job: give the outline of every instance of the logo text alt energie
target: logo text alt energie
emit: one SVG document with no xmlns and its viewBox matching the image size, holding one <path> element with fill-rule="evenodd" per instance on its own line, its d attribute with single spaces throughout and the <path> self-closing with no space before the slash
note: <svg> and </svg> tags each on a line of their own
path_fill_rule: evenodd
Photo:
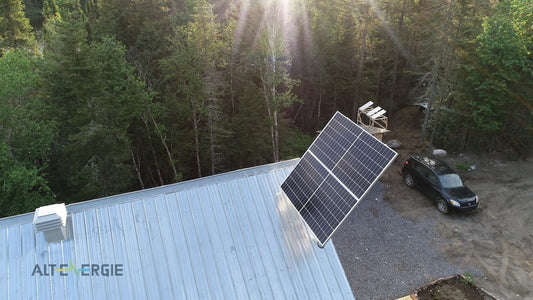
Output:
<svg viewBox="0 0 533 300">
<path fill-rule="evenodd" d="M 36 264 L 31 274 L 33 276 L 37 275 L 42 276 L 54 276 L 58 274 L 60 276 L 67 276 L 70 274 L 67 272 L 73 272 L 79 279 L 80 275 L 83 276 L 103 276 L 107 277 L 112 276 L 123 276 L 124 267 L 123 264 L 81 264 L 81 268 L 75 268 L 72 262 L 70 260 L 69 264 L 44 264 L 42 265 Z"/>
</svg>

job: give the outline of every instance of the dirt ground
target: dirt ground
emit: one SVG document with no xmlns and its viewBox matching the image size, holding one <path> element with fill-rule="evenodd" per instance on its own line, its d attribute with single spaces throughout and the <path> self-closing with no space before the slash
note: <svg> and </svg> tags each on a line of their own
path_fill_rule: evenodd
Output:
<svg viewBox="0 0 533 300">
<path fill-rule="evenodd" d="M 449 278 L 438 280 L 417 290 L 416 294 L 419 300 L 449 299 L 458 300 L 494 300 L 493 297 L 477 287 L 471 284 L 468 278 L 457 275 Z"/>
<path fill-rule="evenodd" d="M 525 161 L 508 162 L 496 157 L 479 157 L 471 155 L 450 155 L 445 159 L 454 169 L 458 163 L 475 166 L 475 170 L 458 172 L 466 183 L 479 197 L 480 203 L 476 211 L 466 214 L 452 212 L 448 215 L 443 215 L 438 212 L 434 204 L 417 190 L 407 188 L 403 183 L 400 169 L 404 159 L 413 154 L 422 154 L 428 146 L 420 144 L 420 126 L 423 115 L 416 107 L 406 107 L 392 116 L 389 127 L 391 132 L 385 135 L 384 141 L 395 139 L 402 141 L 402 147 L 398 149 L 399 157 L 396 163 L 383 175 L 382 180 L 387 186 L 385 198 L 401 216 L 415 222 L 423 220 L 432 219 L 434 223 L 433 231 L 438 238 L 434 246 L 436 250 L 446 256 L 450 263 L 478 270 L 477 274 L 473 274 L 474 283 L 500 299 L 533 299 L 533 158 Z"/>
</svg>

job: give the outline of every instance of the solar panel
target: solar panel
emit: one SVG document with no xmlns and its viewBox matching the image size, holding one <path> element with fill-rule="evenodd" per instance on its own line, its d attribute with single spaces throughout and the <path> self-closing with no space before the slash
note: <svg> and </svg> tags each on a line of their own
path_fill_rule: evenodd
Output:
<svg viewBox="0 0 533 300">
<path fill-rule="evenodd" d="M 323 247 L 347 216 L 371 188 L 396 157 L 397 153 L 343 115 L 338 111 L 304 154 L 294 169 L 283 183 L 281 187 L 284 192 L 318 239 L 319 246 Z"/>
</svg>

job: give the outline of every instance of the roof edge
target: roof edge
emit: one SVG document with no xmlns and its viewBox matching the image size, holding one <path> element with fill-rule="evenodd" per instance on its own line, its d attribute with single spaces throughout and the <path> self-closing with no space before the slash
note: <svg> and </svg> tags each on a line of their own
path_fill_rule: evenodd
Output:
<svg viewBox="0 0 533 300">
<path fill-rule="evenodd" d="M 66 206 L 68 213 L 79 212 L 88 209 L 107 206 L 113 204 L 128 202 L 144 198 L 154 197 L 153 196 L 196 188 L 211 184 L 223 182 L 237 178 L 254 176 L 260 174 L 270 172 L 276 170 L 295 166 L 299 158 L 292 159 L 279 162 L 245 168 L 218 174 L 208 176 L 185 181 L 142 190 L 133 191 L 119 194 L 70 204 Z M 29 223 L 33 221 L 34 211 L 28 213 L 6 217 L 0 219 L 0 228 Z"/>
</svg>

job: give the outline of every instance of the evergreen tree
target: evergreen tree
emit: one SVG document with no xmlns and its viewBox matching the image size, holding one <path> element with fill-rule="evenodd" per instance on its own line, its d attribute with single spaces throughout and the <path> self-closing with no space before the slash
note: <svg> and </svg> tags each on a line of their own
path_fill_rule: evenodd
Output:
<svg viewBox="0 0 533 300">
<path fill-rule="evenodd" d="M 90 39 L 84 14 L 75 1 L 68 5 L 59 7 L 60 17 L 49 21 L 47 25 L 44 53 L 43 77 L 47 80 L 46 92 L 59 124 L 59 133 L 51 166 L 51 185 L 63 201 L 72 202 L 124 192 L 131 188 L 134 177 L 131 154 L 133 146 L 129 131 L 135 123 L 140 122 L 143 113 L 149 103 L 149 98 L 144 85 L 134 74 L 133 68 L 125 61 L 126 48 L 113 38 L 107 37 L 96 39 Z"/>
<path fill-rule="evenodd" d="M 215 21 L 212 6 L 205 1 L 200 1 L 197 5 L 195 12 L 190 23 L 179 28 L 173 43 L 174 53 L 167 59 L 163 60 L 162 65 L 167 75 L 166 79 L 170 84 L 167 89 L 167 97 L 185 100 L 182 107 L 189 111 L 192 125 L 195 153 L 196 168 L 198 177 L 202 177 L 202 141 L 207 140 L 211 174 L 215 173 L 217 163 L 218 133 L 223 132 L 219 122 L 221 118 L 222 111 L 220 103 L 222 90 L 224 86 L 222 69 L 227 65 L 228 43 L 222 35 L 224 28 Z"/>
<path fill-rule="evenodd" d="M 15 49 L 23 49 L 32 52 L 37 52 L 37 44 L 28 19 L 24 16 L 24 6 L 21 0 L 2 0 L 0 4 L 0 58 L 6 50 Z"/>
<path fill-rule="evenodd" d="M 39 83 L 40 79 L 37 73 L 37 59 L 33 57 L 24 50 L 16 50 L 6 53 L 0 60 L 0 113 L 0 217 L 29 212 L 40 206 L 53 203 L 54 199 L 47 182 L 48 168 L 50 157 L 50 150 L 55 134 L 55 123 L 49 119 L 50 110 L 39 94 Z"/>
</svg>

